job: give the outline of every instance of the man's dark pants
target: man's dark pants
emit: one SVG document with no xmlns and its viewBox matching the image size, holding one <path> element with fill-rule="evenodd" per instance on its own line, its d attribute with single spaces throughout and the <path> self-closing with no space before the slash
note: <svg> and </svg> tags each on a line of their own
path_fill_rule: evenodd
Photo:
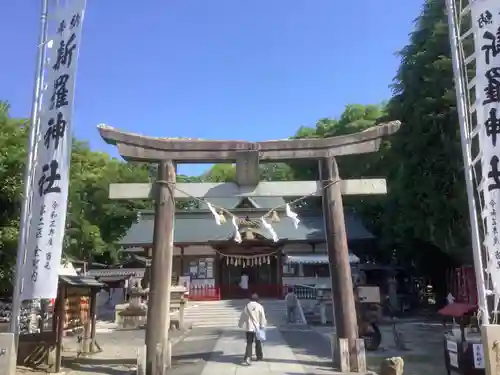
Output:
<svg viewBox="0 0 500 375">
<path fill-rule="evenodd" d="M 255 340 L 255 348 L 257 360 L 262 360 L 263 358 L 262 346 L 262 342 L 256 338 L 256 334 L 255 332 L 247 331 L 246 334 L 246 347 L 244 359 L 251 359 L 252 357 L 252 345 Z"/>
<path fill-rule="evenodd" d="M 291 306 L 287 307 L 287 322 L 290 323 L 295 323 L 296 321 L 296 307 L 294 306 Z"/>
</svg>

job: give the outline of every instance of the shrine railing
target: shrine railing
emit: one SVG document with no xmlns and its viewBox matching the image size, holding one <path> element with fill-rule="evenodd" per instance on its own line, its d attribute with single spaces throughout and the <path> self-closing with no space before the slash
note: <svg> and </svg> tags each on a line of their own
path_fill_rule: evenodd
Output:
<svg viewBox="0 0 500 375">
<path fill-rule="evenodd" d="M 220 289 L 218 286 L 208 285 L 190 285 L 188 299 L 194 301 L 213 301 L 220 300 Z"/>
<path fill-rule="evenodd" d="M 223 285 L 219 286 L 209 285 L 190 285 L 188 299 L 194 301 L 213 301 L 223 299 L 238 299 L 249 298 L 251 293 L 257 293 L 260 298 L 283 298 L 289 288 L 280 284 L 254 284 L 249 286 L 249 290 L 244 290 L 236 285 Z"/>
<path fill-rule="evenodd" d="M 286 295 L 288 288 L 294 289 L 293 290 L 298 299 L 314 299 L 314 301 L 317 297 L 317 290 L 314 285 L 295 284 L 290 286 L 289 287 L 285 285 L 284 287 L 285 293 Z"/>
<path fill-rule="evenodd" d="M 221 285 L 221 293 L 222 297 L 226 299 L 239 298 L 249 298 L 251 294 L 255 293 L 261 298 L 282 298 L 284 289 L 282 284 L 250 284 L 247 290 L 242 289 L 237 285 Z"/>
</svg>

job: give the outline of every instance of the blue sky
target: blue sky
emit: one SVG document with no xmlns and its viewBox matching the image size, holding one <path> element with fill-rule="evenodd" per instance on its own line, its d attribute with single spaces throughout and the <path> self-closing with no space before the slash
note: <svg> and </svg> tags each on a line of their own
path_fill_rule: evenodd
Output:
<svg viewBox="0 0 500 375">
<path fill-rule="evenodd" d="M 116 154 L 112 147 L 104 144 L 97 133 L 96 124 L 103 123 L 129 131 L 155 136 L 259 140 L 284 138 L 294 134 L 300 125 L 313 125 L 319 118 L 339 115 L 347 103 L 378 103 L 390 97 L 389 85 L 400 62 L 394 53 L 406 44 L 415 19 L 420 11 L 423 0 L 313 0 L 149 0 L 145 1 L 119 0 L 88 0 L 80 54 L 74 114 L 74 130 L 77 137 L 88 140 L 94 149 Z M 3 1 L 0 28 L 4 55 L 0 60 L 0 98 L 11 103 L 13 115 L 28 117 L 31 103 L 36 49 L 39 25 L 40 0 Z M 191 165 L 180 168 L 182 173 L 197 174 L 207 167 Z"/>
</svg>

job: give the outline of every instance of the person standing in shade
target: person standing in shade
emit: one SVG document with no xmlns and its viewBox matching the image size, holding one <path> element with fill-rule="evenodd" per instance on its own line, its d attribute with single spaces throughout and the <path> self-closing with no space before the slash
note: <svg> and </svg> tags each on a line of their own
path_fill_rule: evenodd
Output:
<svg viewBox="0 0 500 375">
<path fill-rule="evenodd" d="M 292 324 L 296 322 L 296 312 L 298 303 L 296 294 L 294 292 L 293 288 L 289 288 L 287 293 L 285 297 L 285 301 L 287 310 L 287 323 Z"/>
<path fill-rule="evenodd" d="M 248 290 L 249 286 L 249 277 L 246 273 L 242 273 L 239 284 L 239 287 L 245 291 L 245 292 Z"/>
<path fill-rule="evenodd" d="M 264 330 L 267 324 L 264 307 L 258 302 L 258 294 L 252 294 L 250 302 L 246 304 L 240 316 L 239 322 L 238 326 L 246 331 L 246 348 L 244 356 L 244 362 L 249 365 L 251 363 L 252 355 L 252 346 L 255 341 L 256 360 L 259 361 L 263 360 L 262 342 L 259 333 Z"/>
</svg>

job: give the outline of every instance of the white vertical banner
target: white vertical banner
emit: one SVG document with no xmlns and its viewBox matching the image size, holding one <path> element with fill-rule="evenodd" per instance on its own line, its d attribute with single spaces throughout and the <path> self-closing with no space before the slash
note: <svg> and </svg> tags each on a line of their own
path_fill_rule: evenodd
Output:
<svg viewBox="0 0 500 375">
<path fill-rule="evenodd" d="M 486 221 L 485 242 L 488 254 L 488 268 L 496 295 L 500 295 L 500 239 L 499 235 L 500 217 L 500 0 L 476 0 L 471 3 L 472 28 L 474 36 L 474 45 L 476 65 L 475 90 L 476 99 L 474 106 L 477 116 L 477 124 L 479 131 L 479 144 L 482 155 L 481 160 L 482 177 L 481 186 L 484 196 L 483 217 Z"/>
<path fill-rule="evenodd" d="M 47 86 L 40 113 L 40 137 L 36 141 L 37 154 L 34 164 L 34 183 L 32 191 L 31 218 L 26 251 L 26 263 L 23 269 L 21 297 L 22 300 L 43 298 L 48 299 L 56 298 L 66 219 L 69 182 L 70 175 L 69 171 L 72 146 L 72 115 L 76 69 L 86 0 L 72 0 L 57 8 L 51 17 L 56 29 L 51 39 L 53 44 L 50 50 L 50 57 L 45 79 Z"/>
</svg>

